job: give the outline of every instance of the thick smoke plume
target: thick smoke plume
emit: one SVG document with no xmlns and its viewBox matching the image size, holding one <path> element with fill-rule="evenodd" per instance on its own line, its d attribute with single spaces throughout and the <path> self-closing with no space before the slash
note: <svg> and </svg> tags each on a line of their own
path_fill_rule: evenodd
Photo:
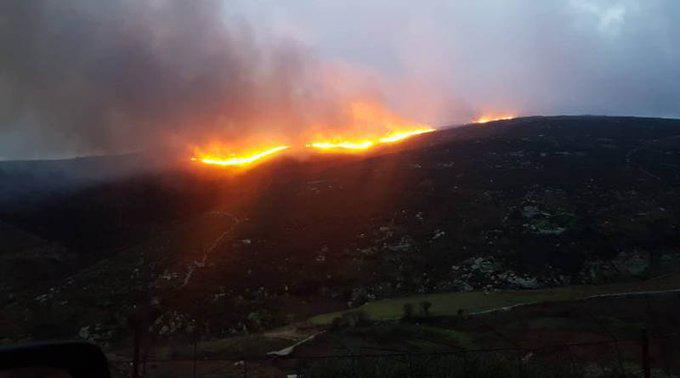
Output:
<svg viewBox="0 0 680 378">
<path fill-rule="evenodd" d="M 288 144 L 289 140 L 320 128 L 348 129 L 348 103 L 366 101 L 397 110 L 398 115 L 434 126 L 468 122 L 481 116 L 583 114 L 628 115 L 679 117 L 680 93 L 679 2 L 675 0 L 572 0 L 558 1 L 504 0 L 452 1 L 364 0 L 323 1 L 179 0 L 5 0 L 0 2 L 0 158 L 36 158 L 130 151 L 172 145 L 181 147 L 235 139 Z"/>
<path fill-rule="evenodd" d="M 368 88 L 365 80 L 357 80 L 358 85 L 338 81 L 332 71 L 341 68 L 322 65 L 306 49 L 293 41 L 278 40 L 254 29 L 251 23 L 227 21 L 221 1 L 148 1 L 126 0 L 99 1 L 87 0 L 59 1 L 8 0 L 0 3 L 0 129 L 4 136 L 0 148 L 4 154 L 38 158 L 47 154 L 83 154 L 127 151 L 175 144 L 200 143 L 212 138 L 241 138 L 266 134 L 267 138 L 284 138 L 321 119 L 327 124 L 340 124 L 342 116 L 335 105 L 350 91 L 359 91 L 372 98 L 378 93 Z"/>
</svg>

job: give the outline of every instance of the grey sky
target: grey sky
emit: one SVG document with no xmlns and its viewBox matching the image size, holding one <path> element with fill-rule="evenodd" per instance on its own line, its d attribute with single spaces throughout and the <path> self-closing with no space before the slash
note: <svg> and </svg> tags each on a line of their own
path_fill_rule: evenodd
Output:
<svg viewBox="0 0 680 378">
<path fill-rule="evenodd" d="M 372 0 L 284 2 L 271 1 L 245 1 L 235 8 L 244 7 L 251 19 L 259 19 L 278 33 L 288 33 L 312 46 L 323 56 L 347 60 L 368 66 L 397 79 L 409 77 L 432 85 L 469 105 L 472 112 L 504 108 L 528 114 L 594 113 L 603 114 L 676 116 L 680 114 L 680 25 L 680 2 L 672 0 L 488 0 L 428 1 Z M 467 116 L 451 114 L 454 121 Z"/>
<path fill-rule="evenodd" d="M 357 0 L 315 1 L 234 0 L 190 2 L 158 0 L 146 3 L 128 0 L 106 2 L 75 0 L 63 2 L 10 0 L 0 3 L 0 158 L 33 158 L 131 150 L 210 135 L 256 134 L 264 128 L 285 134 L 319 117 L 343 123 L 333 107 L 343 101 L 345 92 L 370 92 L 404 115 L 437 125 L 465 122 L 483 113 L 636 115 L 680 117 L 680 0 L 470 0 L 448 1 Z"/>
</svg>

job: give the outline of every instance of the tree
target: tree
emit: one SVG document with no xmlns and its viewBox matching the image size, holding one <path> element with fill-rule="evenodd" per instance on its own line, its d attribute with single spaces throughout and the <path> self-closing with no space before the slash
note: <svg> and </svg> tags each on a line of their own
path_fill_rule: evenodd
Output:
<svg viewBox="0 0 680 378">
<path fill-rule="evenodd" d="M 403 319 L 409 319 L 413 317 L 414 309 L 414 308 L 413 304 L 409 303 L 407 303 L 403 305 Z"/>
<path fill-rule="evenodd" d="M 423 301 L 420 303 L 421 315 L 425 317 L 426 317 L 430 315 L 429 310 L 432 305 L 431 302 L 427 301 Z"/>
</svg>

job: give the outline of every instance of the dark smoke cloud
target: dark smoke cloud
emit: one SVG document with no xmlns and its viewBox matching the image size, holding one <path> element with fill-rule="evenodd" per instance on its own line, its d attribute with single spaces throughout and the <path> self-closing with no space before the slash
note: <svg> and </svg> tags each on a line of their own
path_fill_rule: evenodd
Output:
<svg viewBox="0 0 680 378">
<path fill-rule="evenodd" d="M 0 125 L 3 139 L 0 143 L 0 156 L 40 157 L 51 154 L 107 152 L 131 150 L 174 142 L 197 141 L 208 136 L 232 137 L 260 128 L 283 133 L 286 127 L 301 123 L 310 110 L 301 108 L 306 100 L 313 104 L 309 81 L 304 73 L 315 60 L 293 41 L 276 40 L 257 33 L 245 22 L 226 23 L 222 2 L 216 1 L 71 0 L 67 1 L 7 0 L 0 2 Z"/>
<path fill-rule="evenodd" d="M 348 99 L 361 98 L 384 101 L 404 115 L 437 125 L 467 122 L 481 113 L 552 114 L 586 114 L 680 116 L 680 22 L 680 2 L 675 0 L 589 0 L 535 1 L 531 0 L 421 1 L 400 0 L 290 1 L 263 0 L 195 1 L 169 0 L 3 0 L 0 9 L 0 158 L 42 157 L 127 151 L 171 144 L 180 145 L 263 134 L 290 137 L 315 124 L 342 125 L 344 115 L 341 110 Z"/>
</svg>

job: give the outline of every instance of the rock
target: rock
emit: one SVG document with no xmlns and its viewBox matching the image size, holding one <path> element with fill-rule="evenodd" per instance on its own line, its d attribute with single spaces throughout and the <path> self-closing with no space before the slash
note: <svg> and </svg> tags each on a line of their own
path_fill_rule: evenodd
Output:
<svg viewBox="0 0 680 378">
<path fill-rule="evenodd" d="M 650 262 L 648 256 L 642 254 L 637 252 L 622 252 L 609 262 L 597 260 L 587 262 L 580 275 L 590 282 L 598 282 L 618 277 L 640 277 L 646 275 L 650 267 Z"/>
<path fill-rule="evenodd" d="M 475 290 L 473 289 L 475 288 L 466 282 L 461 280 L 456 280 L 453 284 L 457 291 L 467 292 Z"/>
<path fill-rule="evenodd" d="M 525 277 L 511 276 L 505 281 L 511 284 L 519 287 L 523 289 L 535 289 L 539 287 L 537 279 L 532 277 Z"/>
<path fill-rule="evenodd" d="M 395 252 L 405 252 L 409 251 L 412 247 L 410 243 L 407 241 L 402 239 L 399 244 L 392 245 L 388 246 L 388 249 Z"/>
<path fill-rule="evenodd" d="M 432 240 L 434 240 L 438 239 L 446 234 L 445 232 L 440 230 L 436 230 L 434 236 L 433 235 Z"/>
<path fill-rule="evenodd" d="M 480 257 L 475 259 L 470 267 L 471 270 L 476 271 L 487 274 L 494 272 L 498 268 L 498 264 L 496 264 L 493 260 Z"/>
<path fill-rule="evenodd" d="M 524 206 L 523 210 L 522 211 L 522 215 L 526 218 L 532 218 L 540 214 L 540 212 L 538 208 L 534 206 Z"/>
<path fill-rule="evenodd" d="M 89 330 L 90 327 L 88 326 L 84 326 L 79 330 L 78 335 L 81 338 L 85 340 L 89 340 L 90 335 Z"/>
</svg>

